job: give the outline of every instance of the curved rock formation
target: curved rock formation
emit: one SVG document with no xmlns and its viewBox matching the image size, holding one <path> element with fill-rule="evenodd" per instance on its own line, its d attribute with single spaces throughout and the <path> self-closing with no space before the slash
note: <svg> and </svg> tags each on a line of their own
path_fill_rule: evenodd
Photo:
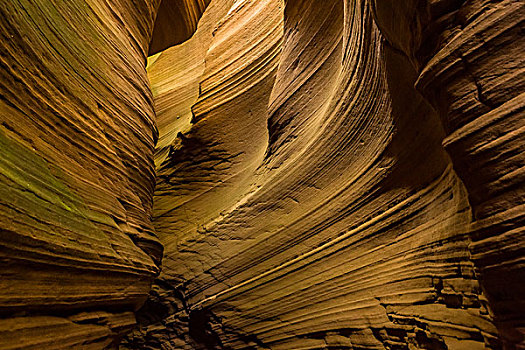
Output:
<svg viewBox="0 0 525 350">
<path fill-rule="evenodd" d="M 153 154 L 157 133 L 151 93 L 145 67 L 145 63 L 159 1 L 144 1 L 139 4 L 123 1 L 91 0 L 87 2 L 65 1 L 5 1 L 0 4 L 2 57 L 0 61 L 0 256 L 1 266 L 0 291 L 0 349 L 102 348 L 115 342 L 135 324 L 134 311 L 142 305 L 148 294 L 162 257 L 162 246 L 155 234 L 151 219 L 152 199 L 155 180 Z"/>
<path fill-rule="evenodd" d="M 427 65 L 451 35 L 454 22 L 473 7 L 458 3 L 398 4 L 386 1 L 323 1 L 291 0 L 282 5 L 277 1 L 236 1 L 226 16 L 217 9 L 226 2 L 212 1 L 198 31 L 215 33 L 205 57 L 205 72 L 188 67 L 191 84 L 164 68 L 182 60 L 190 46 L 209 47 L 196 37 L 165 52 L 148 68 L 160 121 L 168 126 L 159 133 L 167 140 L 157 148 L 158 179 L 153 219 L 165 249 L 163 272 L 143 313 L 143 328 L 133 337 L 132 344 L 164 344 L 192 348 L 377 348 L 402 347 L 442 349 L 500 347 L 482 289 L 508 288 L 514 295 L 514 305 L 520 301 L 522 278 L 507 288 L 499 280 L 479 285 L 477 272 L 484 276 L 482 261 L 470 239 L 476 240 L 477 222 L 473 227 L 469 201 L 476 209 L 468 179 L 446 137 L 445 144 L 453 157 L 451 162 L 441 143 L 450 132 L 443 109 L 430 95 L 442 94 L 436 84 L 423 91 L 423 79 L 429 75 Z M 259 28 L 278 22 L 264 6 L 283 6 L 284 27 L 278 69 L 270 85 L 249 83 L 274 65 L 266 59 L 268 36 L 252 30 L 243 17 L 255 20 Z M 522 236 L 505 234 L 515 255 L 504 254 L 507 261 L 520 256 Z M 264 65 L 254 67 L 245 47 L 264 57 L 256 59 Z M 521 271 L 517 264 L 514 271 L 503 268 L 498 278 Z M 418 85 L 438 113 L 413 88 Z M 227 26 L 236 15 L 243 28 Z M 520 343 L 519 335 L 509 333 L 510 343 Z M 520 201 L 507 201 L 518 214 Z M 508 151 L 521 149 L 521 142 L 514 142 Z M 200 75 L 200 92 L 195 85 L 194 74 Z M 514 308 L 514 320 L 520 321 L 520 308 Z M 468 197 L 456 171 L 467 184 Z M 237 38 L 231 43 L 223 32 Z M 217 25 L 209 27 L 213 16 Z M 512 91 L 519 94 L 520 85 Z"/>
<path fill-rule="evenodd" d="M 401 6 L 390 1 L 376 0 L 379 23 L 384 27 L 390 42 L 411 58 L 421 73 L 415 85 L 432 103 L 439 112 L 447 135 L 443 143 L 453 160 L 454 168 L 466 187 L 474 216 L 469 235 L 472 240 L 470 251 L 502 337 L 509 347 L 516 343 L 523 343 L 524 316 L 523 289 L 525 278 L 522 261 L 525 247 L 524 242 L 523 221 L 525 193 L 523 168 L 525 164 L 523 107 L 524 69 L 523 51 L 525 43 L 522 33 L 525 8 L 524 3 L 513 1 L 493 2 L 489 1 L 459 2 L 444 6 L 442 2 L 429 2 L 426 7 L 418 7 L 417 1 L 410 1 Z M 394 23 L 408 23 L 404 18 L 413 18 L 416 27 L 394 28 Z M 391 17 L 391 7 L 398 8 L 398 17 Z"/>
<path fill-rule="evenodd" d="M 0 348 L 100 348 L 116 346 L 121 336 L 139 322 L 119 347 L 135 349 L 513 349 L 525 348 L 523 237 L 524 190 L 523 89 L 523 4 L 519 1 L 459 0 L 169 0 L 132 3 L 91 0 L 82 5 L 71 2 L 18 1 L 0 5 L 4 53 L 1 66 L 0 253 L 2 258 Z"/>
<path fill-rule="evenodd" d="M 160 0 L 160 6 L 157 11 L 153 32 L 149 46 L 149 55 L 153 55 L 174 45 L 179 44 L 191 37 L 196 30 L 198 22 L 210 0 Z"/>
</svg>

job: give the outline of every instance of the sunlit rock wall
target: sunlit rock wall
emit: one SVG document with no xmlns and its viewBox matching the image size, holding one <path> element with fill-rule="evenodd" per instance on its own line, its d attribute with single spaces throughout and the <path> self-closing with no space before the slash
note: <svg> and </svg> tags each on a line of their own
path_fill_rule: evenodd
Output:
<svg viewBox="0 0 525 350">
<path fill-rule="evenodd" d="M 160 140 L 156 150 L 157 183 L 153 214 L 158 236 L 165 246 L 162 271 L 145 306 L 138 314 L 140 326 L 125 342 L 130 348 L 241 349 L 454 349 L 514 348 L 523 340 L 523 273 L 522 194 L 523 138 L 522 97 L 523 43 L 519 33 L 524 7 L 518 2 L 459 1 L 273 0 L 211 1 L 192 39 L 150 58 L 148 68 L 158 117 Z"/>
</svg>

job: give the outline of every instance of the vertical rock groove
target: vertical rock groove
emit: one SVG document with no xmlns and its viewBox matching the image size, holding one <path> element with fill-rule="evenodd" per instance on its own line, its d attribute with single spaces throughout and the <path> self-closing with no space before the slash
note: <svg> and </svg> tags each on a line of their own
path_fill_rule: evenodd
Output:
<svg viewBox="0 0 525 350">
<path fill-rule="evenodd" d="M 149 56 L 158 53 L 172 46 L 185 41 L 191 37 L 197 28 L 197 24 L 199 20 L 210 1 L 211 0 L 160 0 L 160 5 L 156 13 L 155 23 L 151 40 L 149 46 Z"/>
</svg>

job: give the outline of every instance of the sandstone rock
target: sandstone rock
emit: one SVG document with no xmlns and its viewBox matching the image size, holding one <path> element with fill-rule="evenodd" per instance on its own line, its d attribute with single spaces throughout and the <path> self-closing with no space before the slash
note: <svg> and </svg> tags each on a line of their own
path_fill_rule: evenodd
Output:
<svg viewBox="0 0 525 350">
<path fill-rule="evenodd" d="M 134 324 L 134 312 L 145 300 L 162 258 L 162 246 L 155 234 L 151 219 L 152 199 L 155 180 L 153 154 L 157 133 L 151 93 L 145 67 L 148 48 L 159 1 L 144 1 L 139 4 L 123 1 L 92 0 L 87 2 L 65 1 L 5 1 L 0 4 L 2 56 L 0 70 L 0 258 L 1 264 L 0 291 L 0 348 L 27 348 L 44 349 L 67 348 L 100 348 L 111 343 Z M 103 322 L 94 318 L 78 320 L 78 312 L 110 312 Z M 109 324 L 121 319 L 125 314 L 124 326 L 115 328 Z"/>
<path fill-rule="evenodd" d="M 279 64 L 267 103 L 268 141 L 263 143 L 259 135 L 266 130 L 253 118 L 264 113 L 266 108 L 252 102 L 247 112 L 242 102 L 259 94 L 242 84 L 242 76 L 253 73 L 248 57 L 244 62 L 228 50 L 216 53 L 225 40 L 218 33 L 205 57 L 206 65 L 237 59 L 216 77 L 204 74 L 191 118 L 188 105 L 174 105 L 178 98 L 166 99 L 167 93 L 155 95 L 166 115 L 184 115 L 193 122 L 160 130 L 160 138 L 169 135 L 170 147 L 161 144 L 157 190 L 154 202 L 155 224 L 165 246 L 164 267 L 156 288 L 167 297 L 156 298 L 141 311 L 147 319 L 137 339 L 163 339 L 162 344 L 173 344 L 169 333 L 184 333 L 187 348 L 428 348 L 439 349 L 500 347 L 493 321 L 476 273 L 482 266 L 470 243 L 474 236 L 470 206 L 473 191 L 467 192 L 456 171 L 469 187 L 446 137 L 450 132 L 439 105 L 425 92 L 434 109 L 413 87 L 421 88 L 427 62 L 436 55 L 438 47 L 455 33 L 450 16 L 484 6 L 462 6 L 461 2 L 430 2 L 425 8 L 410 2 L 322 1 L 288 1 L 284 4 L 284 28 Z M 211 29 L 205 13 L 200 31 L 237 34 L 235 54 L 261 34 L 238 33 L 226 25 L 232 12 L 241 14 L 235 4 L 268 3 L 272 1 L 237 1 L 224 20 L 217 20 L 216 29 Z M 182 78 L 174 85 L 167 74 L 161 78 L 156 62 L 148 68 L 154 92 L 158 86 L 166 90 L 171 83 L 181 91 Z M 163 53 L 167 65 L 169 54 L 174 64 L 187 48 L 181 45 Z M 153 310 L 160 306 L 178 311 L 166 317 L 155 317 Z M 230 106 L 231 90 L 245 89 L 240 101 Z M 518 256 L 522 240 L 517 234 L 508 247 Z M 201 117 L 203 111 L 211 110 L 221 100 L 228 106 Z M 519 294 L 523 279 L 518 277 L 510 289 Z M 248 130 L 237 121 L 241 115 L 252 123 Z M 248 153 L 262 143 L 264 156 Z M 259 16 L 259 21 L 273 22 L 271 15 Z M 168 319 L 176 313 L 179 321 L 176 327 Z M 229 73 L 246 61 L 245 67 L 236 74 Z M 443 139 L 452 157 L 452 162 L 441 145 Z M 508 203 L 517 211 L 518 201 Z M 209 10 L 221 3 L 212 1 Z M 500 280 L 492 288 L 502 288 Z M 255 165 L 243 161 L 247 156 Z"/>
<path fill-rule="evenodd" d="M 196 30 L 198 22 L 210 0 L 160 0 L 160 6 L 157 11 L 154 28 L 149 48 L 149 54 L 152 55 L 184 41 L 191 37 Z"/>
<path fill-rule="evenodd" d="M 171 0 L 140 2 L 90 0 L 83 5 L 72 2 L 13 2 L 0 5 L 3 45 L 0 126 L 0 233 L 2 272 L 0 299 L 0 348 L 116 348 L 136 349 L 519 349 L 524 345 L 523 190 L 523 5 L 520 1 L 392 0 Z"/>
</svg>

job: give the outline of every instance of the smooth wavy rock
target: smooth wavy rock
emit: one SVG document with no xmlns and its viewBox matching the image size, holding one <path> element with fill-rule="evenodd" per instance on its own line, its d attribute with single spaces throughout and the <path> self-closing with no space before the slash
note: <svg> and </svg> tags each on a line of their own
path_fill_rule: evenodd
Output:
<svg viewBox="0 0 525 350">
<path fill-rule="evenodd" d="M 524 291 L 525 272 L 523 261 L 525 249 L 524 220 L 525 206 L 525 163 L 524 106 L 525 68 L 523 56 L 525 41 L 522 34 L 525 3 L 517 1 L 483 1 L 461 2 L 429 1 L 425 7 L 413 0 L 401 4 L 386 0 L 376 0 L 378 22 L 385 28 L 390 43 L 405 52 L 420 69 L 416 86 L 438 110 L 447 135 L 443 143 L 453 160 L 454 168 L 467 189 L 474 219 L 468 233 L 471 239 L 470 252 L 505 345 L 512 349 L 517 344 L 525 348 L 525 317 Z M 408 22 L 403 19 L 410 16 L 415 24 L 407 28 Z M 391 10 L 395 9 L 396 16 L 392 17 Z"/>
<path fill-rule="evenodd" d="M 214 0 L 69 1 L 15 0 L 0 3 L 2 42 L 0 100 L 0 349 L 283 349 L 427 349 L 432 350 L 525 349 L 524 190 L 524 2 L 513 0 Z"/>
<path fill-rule="evenodd" d="M 154 202 L 154 224 L 165 247 L 163 270 L 139 316 L 141 328 L 128 339 L 129 348 L 242 349 L 466 349 L 501 348 L 494 317 L 505 345 L 510 348 L 521 342 L 519 326 L 523 288 L 522 267 L 516 259 L 522 258 L 520 172 L 523 142 L 519 141 L 521 86 L 518 46 L 514 57 L 497 75 L 508 74 L 497 86 L 487 81 L 507 103 L 475 124 L 452 125 L 451 118 L 475 119 L 474 106 L 466 108 L 463 81 L 471 79 L 471 72 L 454 68 L 457 47 L 462 44 L 484 50 L 478 32 L 487 27 L 509 44 L 520 17 L 519 3 L 492 5 L 446 1 L 287 0 L 235 1 L 226 14 L 226 1 L 212 0 L 193 38 L 162 53 L 148 68 L 160 124 L 160 142 L 157 148 L 158 179 Z M 486 49 L 493 44 L 486 39 L 484 64 L 493 66 L 504 57 Z M 482 205 L 476 196 L 493 197 L 508 187 L 513 193 Z M 457 92 L 435 79 L 458 79 Z M 503 309 L 508 299 L 516 309 Z M 492 208 L 485 215 L 477 208 Z M 501 91 L 509 81 L 517 84 Z M 470 30 L 470 20 L 480 24 Z"/>
</svg>

